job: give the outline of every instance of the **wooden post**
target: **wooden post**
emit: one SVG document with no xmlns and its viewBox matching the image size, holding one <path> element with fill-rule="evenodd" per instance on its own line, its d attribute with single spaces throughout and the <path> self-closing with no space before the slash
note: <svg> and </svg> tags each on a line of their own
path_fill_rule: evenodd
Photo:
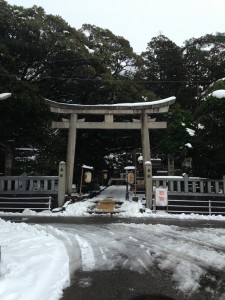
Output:
<svg viewBox="0 0 225 300">
<path fill-rule="evenodd" d="M 67 174 L 66 179 L 66 192 L 69 194 L 71 194 L 72 189 L 73 177 L 74 168 L 75 154 L 76 140 L 77 122 L 77 114 L 71 114 L 70 117 L 69 129 L 68 140 L 67 155 L 66 170 Z"/>
<path fill-rule="evenodd" d="M 66 182 L 66 165 L 63 161 L 59 163 L 59 172 L 58 189 L 58 206 L 61 207 L 63 206 L 65 198 Z"/>
<path fill-rule="evenodd" d="M 81 172 L 80 185 L 79 196 L 81 196 L 82 192 L 83 176 L 83 166 Z"/>
</svg>

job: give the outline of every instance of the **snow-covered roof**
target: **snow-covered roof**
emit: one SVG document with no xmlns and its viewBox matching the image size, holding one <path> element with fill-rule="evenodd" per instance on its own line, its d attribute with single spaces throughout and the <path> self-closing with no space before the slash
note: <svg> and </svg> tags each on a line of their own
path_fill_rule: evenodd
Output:
<svg viewBox="0 0 225 300">
<path fill-rule="evenodd" d="M 126 170 L 134 170 L 135 168 L 135 166 L 127 166 L 123 169 Z"/>
<path fill-rule="evenodd" d="M 173 96 L 168 98 L 149 102 L 141 102 L 127 103 L 107 104 L 88 105 L 74 104 L 64 103 L 60 103 L 47 99 L 45 99 L 46 103 L 51 107 L 55 107 L 60 109 L 87 110 L 87 109 L 94 110 L 106 109 L 111 110 L 133 109 L 137 110 L 137 109 L 141 110 L 142 109 L 150 109 L 162 107 L 171 105 L 175 103 L 176 97 Z"/>
<path fill-rule="evenodd" d="M 87 169 L 93 170 L 94 168 L 92 166 L 82 165 L 82 168 Z"/>
</svg>

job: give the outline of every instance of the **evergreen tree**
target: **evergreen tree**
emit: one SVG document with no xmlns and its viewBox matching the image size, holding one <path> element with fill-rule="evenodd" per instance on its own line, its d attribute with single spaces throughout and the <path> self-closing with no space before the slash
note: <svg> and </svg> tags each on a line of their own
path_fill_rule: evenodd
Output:
<svg viewBox="0 0 225 300">
<path fill-rule="evenodd" d="M 157 96 L 159 98 L 166 98 L 170 96 L 177 96 L 180 89 L 185 86 L 186 82 L 186 70 L 185 68 L 181 50 L 178 46 L 166 37 L 162 35 L 159 35 L 151 40 L 148 44 L 146 52 L 142 53 L 143 62 L 143 66 L 140 72 L 140 76 L 145 80 L 149 90 L 153 91 Z"/>
<path fill-rule="evenodd" d="M 85 103 L 108 103 L 131 102 L 141 101 L 142 97 L 142 87 L 135 82 L 133 80 L 138 64 L 139 57 L 134 53 L 132 48 L 127 40 L 120 36 L 117 36 L 107 29 L 103 29 L 94 25 L 84 24 L 80 30 L 81 33 L 85 35 L 86 39 L 85 44 L 89 52 L 90 58 L 88 63 L 93 71 L 91 80 L 85 83 L 86 85 Z"/>
<path fill-rule="evenodd" d="M 197 138 L 194 148 L 195 153 L 194 158 L 194 165 L 197 170 L 204 176 L 215 178 L 220 178 L 224 175 L 225 165 L 225 155 L 224 151 L 225 143 L 225 117 L 224 119 L 225 111 L 225 85 L 224 81 L 220 81 L 215 83 L 211 89 L 207 93 L 201 101 L 197 113 L 198 113 L 198 117 L 196 121 L 198 125 Z"/>
</svg>

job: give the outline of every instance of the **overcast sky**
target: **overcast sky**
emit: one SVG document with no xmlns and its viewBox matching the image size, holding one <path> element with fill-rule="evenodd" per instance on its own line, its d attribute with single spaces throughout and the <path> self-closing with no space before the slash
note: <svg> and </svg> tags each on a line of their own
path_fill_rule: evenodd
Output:
<svg viewBox="0 0 225 300">
<path fill-rule="evenodd" d="M 57 0 L 7 0 L 8 4 L 29 7 L 36 5 L 43 7 L 48 14 L 59 15 L 72 26 L 78 29 L 85 23 L 91 24 L 108 29 L 116 35 L 122 36 L 129 41 L 135 52 L 139 53 L 146 50 L 147 43 L 158 34 L 162 34 L 166 36 L 178 45 L 181 46 L 185 40 L 195 37 L 199 37 L 208 33 L 225 32 L 225 0 L 129 0 L 65 0 L 61 1 Z"/>
</svg>

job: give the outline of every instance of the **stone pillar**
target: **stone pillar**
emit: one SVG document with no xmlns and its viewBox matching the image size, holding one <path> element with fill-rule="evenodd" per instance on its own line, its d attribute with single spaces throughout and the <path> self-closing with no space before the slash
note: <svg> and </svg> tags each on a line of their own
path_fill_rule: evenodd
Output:
<svg viewBox="0 0 225 300">
<path fill-rule="evenodd" d="M 58 186 L 58 206 L 61 207 L 63 206 L 65 198 L 66 184 L 66 165 L 63 161 L 59 163 L 59 172 L 58 177 L 59 175 Z"/>
<path fill-rule="evenodd" d="M 174 156 L 172 155 L 168 155 L 168 176 L 174 176 Z"/>
<path fill-rule="evenodd" d="M 146 161 L 145 164 L 145 179 L 146 195 L 146 207 L 152 209 L 152 189 L 153 191 L 152 182 L 152 163 L 150 161 Z"/>
<path fill-rule="evenodd" d="M 4 175 L 6 176 L 10 176 L 12 175 L 12 171 L 14 158 L 14 146 L 15 148 L 14 141 L 12 140 L 8 140 L 5 145 L 5 168 Z"/>
<path fill-rule="evenodd" d="M 187 193 L 189 192 L 188 182 L 189 180 L 188 174 L 183 173 L 185 174 L 183 174 L 184 182 L 184 192 Z"/>
<path fill-rule="evenodd" d="M 66 169 L 66 192 L 69 194 L 71 194 L 72 190 L 73 176 L 74 169 L 75 153 L 76 142 L 77 122 L 77 114 L 71 114 L 70 119 L 69 129 L 68 138 L 67 156 Z"/>
<path fill-rule="evenodd" d="M 225 194 L 225 175 L 223 175 L 223 194 Z"/>
<path fill-rule="evenodd" d="M 148 115 L 144 112 L 146 111 L 142 111 L 141 120 L 141 126 L 142 124 L 141 131 L 142 148 L 143 162 L 143 167 L 145 170 L 144 166 L 145 162 L 151 160 L 150 149 L 149 128 L 148 130 Z"/>
</svg>

